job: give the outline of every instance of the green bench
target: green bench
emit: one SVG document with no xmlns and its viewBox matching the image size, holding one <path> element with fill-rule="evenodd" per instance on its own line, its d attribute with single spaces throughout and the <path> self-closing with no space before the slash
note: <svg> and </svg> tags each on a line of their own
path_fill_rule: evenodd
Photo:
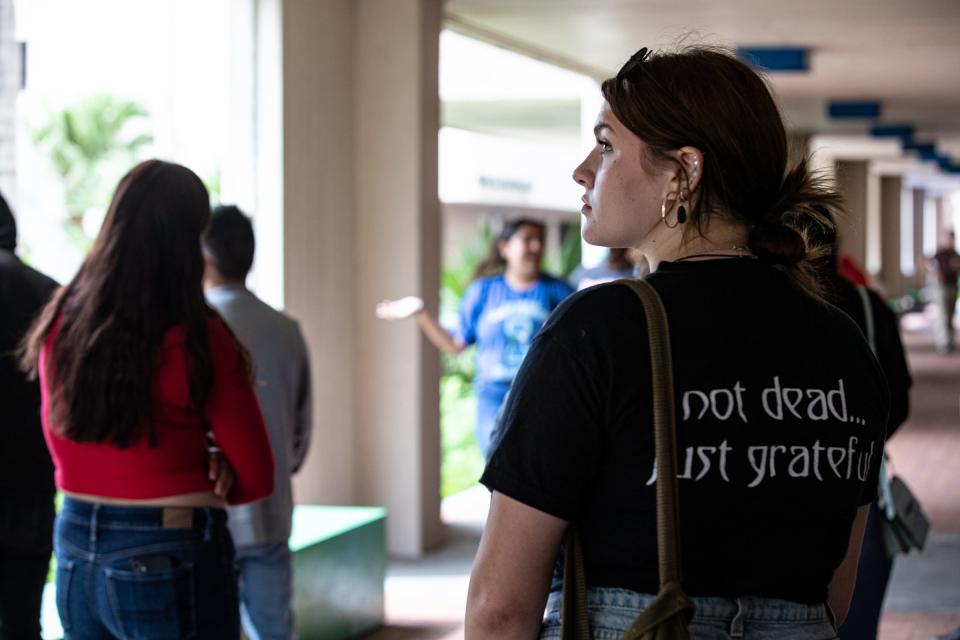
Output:
<svg viewBox="0 0 960 640">
<path fill-rule="evenodd" d="M 294 574 L 294 610 L 298 632 L 301 640 L 337 640 L 351 638 L 378 629 L 384 622 L 384 583 L 387 565 L 385 533 L 386 510 L 379 507 L 300 506 L 295 507 L 290 547 L 293 552 Z"/>
</svg>

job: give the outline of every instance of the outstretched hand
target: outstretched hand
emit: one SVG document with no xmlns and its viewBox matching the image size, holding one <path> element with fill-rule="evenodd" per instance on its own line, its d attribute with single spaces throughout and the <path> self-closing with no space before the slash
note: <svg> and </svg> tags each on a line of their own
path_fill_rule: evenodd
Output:
<svg viewBox="0 0 960 640">
<path fill-rule="evenodd" d="M 414 296 L 409 296 L 395 300 L 385 300 L 379 303 L 376 308 L 376 316 L 381 319 L 394 320 L 403 319 L 411 317 L 424 309 L 424 303 L 421 298 Z"/>
</svg>

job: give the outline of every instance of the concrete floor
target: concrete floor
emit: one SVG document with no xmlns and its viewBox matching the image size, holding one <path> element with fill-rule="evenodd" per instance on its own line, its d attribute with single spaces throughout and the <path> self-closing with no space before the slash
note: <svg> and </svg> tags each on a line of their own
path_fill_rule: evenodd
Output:
<svg viewBox="0 0 960 640">
<path fill-rule="evenodd" d="M 929 315 L 912 314 L 904 320 L 904 338 L 914 379 L 911 417 L 889 444 L 894 470 L 903 477 L 920 500 L 933 528 L 925 551 L 900 557 L 895 564 L 878 640 L 928 640 L 960 629 L 960 353 L 943 356 L 935 352 L 930 324 L 934 317 Z M 442 513 L 450 534 L 446 545 L 417 562 L 391 562 L 386 583 L 386 626 L 364 640 L 452 640 L 463 637 L 462 623 L 470 566 L 476 551 L 490 496 L 479 487 L 445 500 Z"/>
</svg>

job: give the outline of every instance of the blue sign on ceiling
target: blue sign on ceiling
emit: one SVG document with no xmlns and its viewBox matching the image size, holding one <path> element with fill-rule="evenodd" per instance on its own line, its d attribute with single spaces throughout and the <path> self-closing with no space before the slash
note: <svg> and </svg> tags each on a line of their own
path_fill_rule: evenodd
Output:
<svg viewBox="0 0 960 640">
<path fill-rule="evenodd" d="M 738 58 L 750 65 L 772 72 L 809 72 L 808 49 L 803 47 L 741 47 L 736 50 Z"/>
</svg>

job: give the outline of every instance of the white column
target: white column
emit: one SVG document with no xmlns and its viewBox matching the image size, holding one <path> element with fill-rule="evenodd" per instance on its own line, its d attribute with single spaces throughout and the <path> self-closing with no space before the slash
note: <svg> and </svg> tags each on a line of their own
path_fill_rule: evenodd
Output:
<svg viewBox="0 0 960 640">
<path fill-rule="evenodd" d="M 836 167 L 836 186 L 845 199 L 845 216 L 837 220 L 840 251 L 847 253 L 862 268 L 867 268 L 868 172 L 868 166 L 866 161 L 839 161 Z"/>
<path fill-rule="evenodd" d="M 437 77 L 441 6 L 439 0 L 283 0 L 279 31 L 282 35 L 282 182 L 285 307 L 300 320 L 311 349 L 315 416 L 314 447 L 295 485 L 298 502 L 384 505 L 388 510 L 388 546 L 392 555 L 417 556 L 439 539 L 439 355 L 422 337 L 413 322 L 381 322 L 374 317 L 375 302 L 387 297 L 417 294 L 436 310 L 439 293 L 440 214 L 437 193 L 437 136 L 439 120 Z"/>
<path fill-rule="evenodd" d="M 385 298 L 408 294 L 421 295 L 430 309 L 438 310 L 441 230 L 437 180 L 437 136 L 439 128 L 438 70 L 439 36 L 442 11 L 440 0 L 361 0 L 356 3 L 354 156 L 356 200 L 355 281 L 357 355 L 357 488 L 360 501 L 384 504 L 389 508 L 388 531 L 392 553 L 415 556 L 439 539 L 439 382 L 440 364 L 438 352 L 422 338 L 414 322 L 386 323 L 373 317 L 374 304 Z"/>
<path fill-rule="evenodd" d="M 14 20 L 14 0 L 0 0 L 0 190 L 13 208 L 17 208 L 14 196 L 16 151 L 15 136 L 16 110 L 16 98 L 21 82 L 21 67 L 19 46 L 15 39 Z"/>
<path fill-rule="evenodd" d="M 282 172 L 284 297 L 286 309 L 300 321 L 310 349 L 313 380 L 314 429 L 312 450 L 295 485 L 297 501 L 316 504 L 349 504 L 357 502 L 354 479 L 356 430 L 355 395 L 356 356 L 355 347 L 355 285 L 356 257 L 353 248 L 355 228 L 353 102 L 353 13 L 350 0 L 283 0 L 277 25 L 281 47 L 279 86 L 282 92 Z M 260 14 L 262 32 L 275 16 Z M 271 94 L 270 88 L 261 86 L 261 93 Z"/>
<path fill-rule="evenodd" d="M 882 176 L 880 180 L 881 185 L 880 204 L 881 228 L 881 266 L 879 274 L 881 283 L 888 297 L 892 298 L 903 295 L 903 277 L 901 269 L 901 215 L 903 195 L 902 178 L 898 176 Z"/>
</svg>

